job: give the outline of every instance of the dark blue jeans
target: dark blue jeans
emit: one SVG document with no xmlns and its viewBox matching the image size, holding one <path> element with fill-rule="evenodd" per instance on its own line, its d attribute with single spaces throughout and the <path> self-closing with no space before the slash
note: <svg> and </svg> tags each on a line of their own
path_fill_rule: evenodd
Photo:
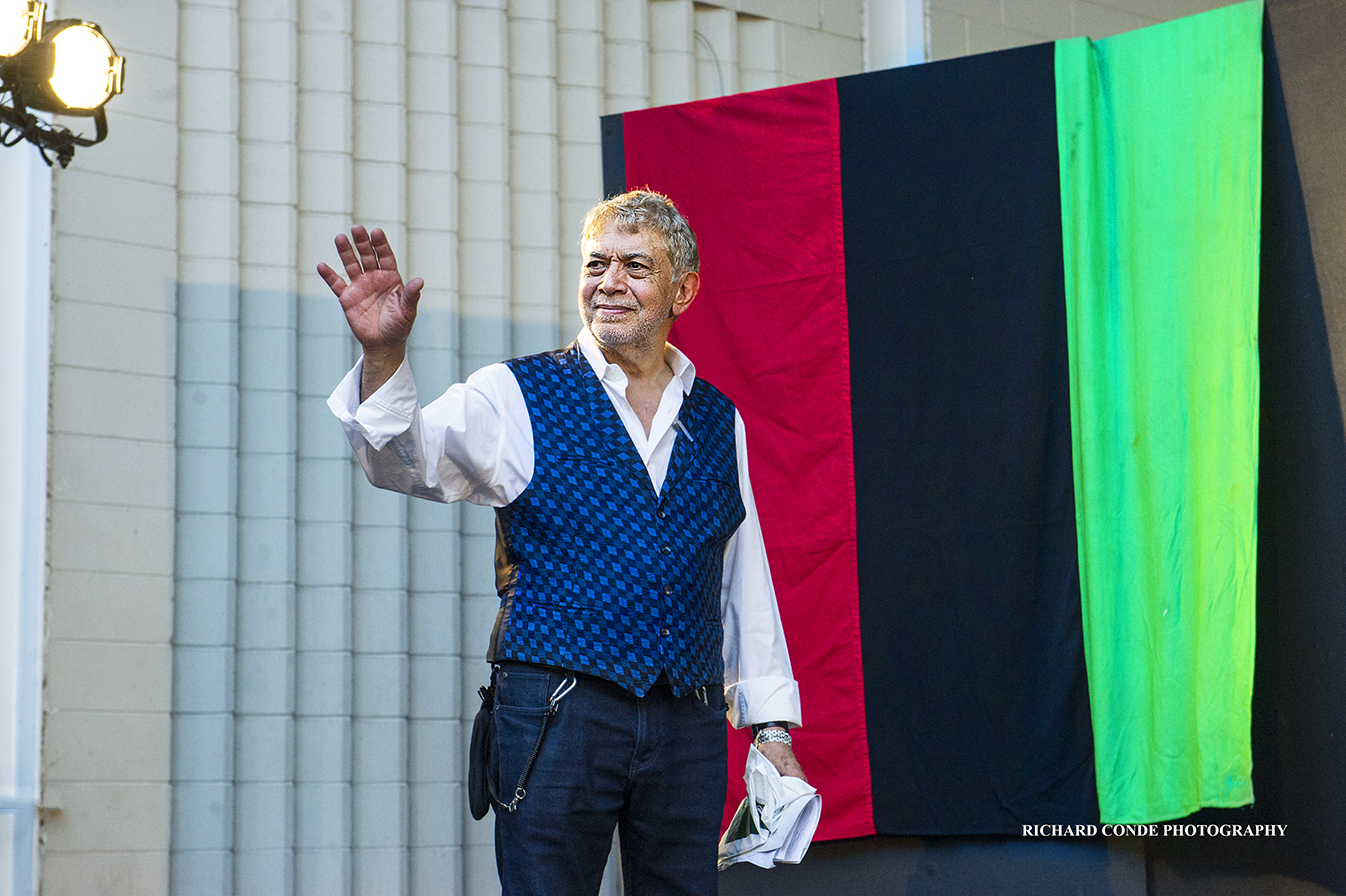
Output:
<svg viewBox="0 0 1346 896">
<path fill-rule="evenodd" d="M 677 699 L 663 682 L 641 699 L 611 682 L 579 675 L 576 687 L 561 700 L 557 713 L 548 720 L 546 733 L 515 812 L 496 806 L 496 856 L 504 896 L 593 896 L 599 888 L 614 829 L 619 830 L 624 890 L 632 896 L 675 894 L 714 896 L 717 890 L 717 848 L 727 783 L 727 746 L 722 689 L 710 689 L 709 705 L 694 694 Z M 497 679 L 491 776 L 502 802 L 508 803 L 536 741 L 549 698 L 567 676 L 563 671 L 505 662 Z"/>
</svg>

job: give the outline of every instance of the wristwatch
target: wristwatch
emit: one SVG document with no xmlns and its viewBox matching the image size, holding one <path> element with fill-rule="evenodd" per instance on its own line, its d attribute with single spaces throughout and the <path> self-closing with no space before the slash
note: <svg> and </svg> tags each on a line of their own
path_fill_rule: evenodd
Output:
<svg viewBox="0 0 1346 896">
<path fill-rule="evenodd" d="M 760 745 L 766 743 L 781 743 L 792 747 L 792 738 L 788 731 L 788 723 L 783 721 L 772 721 L 751 725 L 754 736 L 754 745 Z"/>
</svg>

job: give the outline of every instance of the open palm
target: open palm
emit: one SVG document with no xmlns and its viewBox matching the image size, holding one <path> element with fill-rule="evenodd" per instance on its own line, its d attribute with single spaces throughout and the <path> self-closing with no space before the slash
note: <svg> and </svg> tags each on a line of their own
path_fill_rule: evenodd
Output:
<svg viewBox="0 0 1346 896">
<path fill-rule="evenodd" d="M 398 271 L 395 256 L 383 231 L 377 228 L 370 232 L 356 224 L 349 239 L 343 234 L 336 236 L 335 243 L 349 283 L 323 262 L 318 265 L 318 271 L 340 302 L 352 332 L 366 350 L 397 346 L 405 343 L 410 334 L 423 281 L 417 277 L 405 285 Z"/>
</svg>

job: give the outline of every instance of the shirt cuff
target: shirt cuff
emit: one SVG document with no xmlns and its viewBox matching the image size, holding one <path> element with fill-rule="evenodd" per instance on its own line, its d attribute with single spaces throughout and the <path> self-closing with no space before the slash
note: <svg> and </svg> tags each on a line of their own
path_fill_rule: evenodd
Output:
<svg viewBox="0 0 1346 896">
<path fill-rule="evenodd" d="M 379 451 L 392 439 L 406 431 L 410 426 L 418 406 L 418 399 L 414 381 L 408 363 L 405 359 L 394 374 L 372 395 L 363 402 L 359 402 L 363 361 L 363 357 L 346 376 L 328 398 L 328 407 L 348 429 L 360 435 L 375 451 Z"/>
<path fill-rule="evenodd" d="M 793 728 L 803 724 L 797 683 L 793 679 L 781 677 L 761 677 L 740 681 L 728 687 L 725 695 L 731 723 L 737 728 L 773 721 L 785 721 Z"/>
</svg>

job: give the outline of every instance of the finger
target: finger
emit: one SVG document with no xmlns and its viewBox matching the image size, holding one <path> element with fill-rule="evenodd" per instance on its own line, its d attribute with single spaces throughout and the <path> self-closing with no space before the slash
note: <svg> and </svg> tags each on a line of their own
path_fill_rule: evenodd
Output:
<svg viewBox="0 0 1346 896">
<path fill-rule="evenodd" d="M 341 261 L 348 279 L 354 281 L 362 272 L 360 260 L 350 240 L 345 234 L 338 234 L 334 241 Z"/>
<path fill-rule="evenodd" d="M 419 278 L 414 278 L 404 286 L 403 295 L 403 301 L 410 309 L 414 310 L 419 300 L 420 293 L 424 285 L 423 279 Z"/>
<path fill-rule="evenodd" d="M 383 270 L 387 270 L 397 273 L 398 269 L 394 253 L 384 231 L 380 228 L 375 228 L 371 234 L 371 246 L 376 255 L 378 267 Z"/>
<path fill-rule="evenodd" d="M 363 227 L 359 225 L 353 225 L 351 231 L 352 241 L 359 260 L 359 264 L 362 271 L 371 271 L 379 269 L 378 259 L 371 241 L 369 232 Z"/>
<path fill-rule="evenodd" d="M 347 285 L 343 279 L 329 266 L 325 263 L 320 262 L 317 266 L 317 271 L 338 299 L 340 299 Z"/>
</svg>

